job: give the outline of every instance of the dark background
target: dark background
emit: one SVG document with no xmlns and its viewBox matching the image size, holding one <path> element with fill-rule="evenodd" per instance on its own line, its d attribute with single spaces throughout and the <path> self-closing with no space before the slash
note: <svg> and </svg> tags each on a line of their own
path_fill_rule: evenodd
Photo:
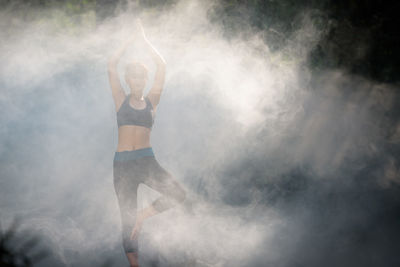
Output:
<svg viewBox="0 0 400 267">
<path fill-rule="evenodd" d="M 291 34 L 297 30 L 300 24 L 296 23 L 302 12 L 311 12 L 320 23 L 320 27 L 326 29 L 326 33 L 310 53 L 306 64 L 310 68 L 312 76 L 310 90 L 319 91 L 313 84 L 321 72 L 332 69 L 340 69 L 345 72 L 360 76 L 374 83 L 384 83 L 391 86 L 394 105 L 387 109 L 378 110 L 377 125 L 384 121 L 384 126 L 380 128 L 383 132 L 379 140 L 371 140 L 378 149 L 375 153 L 362 155 L 355 161 L 345 161 L 341 167 L 340 178 L 331 179 L 335 172 L 320 174 L 314 172 L 307 162 L 301 162 L 276 179 L 263 179 L 263 175 L 268 176 L 268 164 L 274 165 L 274 159 L 242 158 L 227 165 L 221 175 L 228 178 L 220 180 L 224 185 L 224 202 L 229 205 L 240 206 L 250 202 L 252 192 L 256 191 L 261 192 L 261 199 L 258 204 L 277 208 L 290 220 L 296 221 L 303 230 L 300 244 L 292 244 L 289 236 L 285 236 L 285 229 L 282 229 L 282 237 L 276 236 L 276 246 L 285 249 L 289 246 L 296 247 L 279 262 L 269 262 L 257 257 L 247 266 L 400 266 L 398 252 L 400 248 L 400 219 L 399 140 L 387 140 L 395 131 L 400 118 L 399 113 L 399 40 L 398 21 L 399 3 L 394 4 L 387 1 L 369 1 L 365 0 L 353 1 L 334 0 L 306 1 L 285 0 L 275 1 L 224 1 L 208 14 L 213 23 L 223 26 L 225 38 L 229 39 L 246 30 L 249 24 L 252 31 L 264 31 L 269 33 L 264 39 L 273 52 L 289 42 Z M 113 15 L 117 8 L 123 8 L 125 1 L 41 1 L 0 1 L 2 7 L 13 5 L 21 10 L 49 6 L 56 6 L 70 10 L 73 15 L 88 9 L 95 10 L 98 23 Z M 137 1 L 144 8 L 166 8 L 170 5 L 174 5 L 175 1 Z M 395 176 L 385 187 L 378 183 L 377 176 L 384 175 L 387 165 L 396 172 Z M 247 179 L 231 178 L 240 177 L 240 172 L 250 170 L 251 174 Z M 344 100 L 352 94 L 352 87 L 346 88 L 342 96 Z M 305 114 L 318 112 L 317 107 L 309 106 Z M 341 119 L 339 114 L 331 120 L 336 121 Z M 285 140 L 289 143 L 297 140 Z M 248 188 L 241 191 L 237 188 Z M 369 128 L 363 128 L 367 133 Z M 245 27 L 243 21 L 247 22 Z"/>
</svg>

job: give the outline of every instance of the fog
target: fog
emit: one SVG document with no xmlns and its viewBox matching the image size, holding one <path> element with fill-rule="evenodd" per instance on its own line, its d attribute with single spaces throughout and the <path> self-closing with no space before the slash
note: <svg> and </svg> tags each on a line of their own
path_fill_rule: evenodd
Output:
<svg viewBox="0 0 400 267">
<path fill-rule="evenodd" d="M 15 216 L 22 218 L 20 232 L 40 235 L 51 255 L 36 266 L 92 266 L 111 259 L 113 266 L 128 266 L 120 238 L 120 215 L 113 184 L 112 163 L 118 140 L 115 109 L 107 76 L 107 60 L 123 41 L 131 37 L 135 19 L 140 17 L 147 37 L 163 56 L 167 64 L 166 80 L 151 137 L 151 143 L 157 159 L 189 192 L 184 204 L 146 220 L 140 237 L 141 261 L 144 266 L 262 266 L 345 266 L 395 264 L 396 260 L 384 262 L 395 252 L 387 232 L 363 234 L 373 228 L 381 213 L 392 209 L 393 191 L 400 183 L 398 160 L 389 150 L 390 144 L 399 144 L 400 125 L 386 115 L 396 108 L 398 97 L 394 87 L 349 74 L 339 69 L 311 73 L 306 64 L 309 53 L 330 27 L 328 21 L 315 21 L 325 17 L 312 11 L 302 13 L 293 20 L 301 26 L 279 49 L 270 49 L 265 37 L 279 33 L 256 31 L 244 20 L 234 36 L 226 36 L 218 23 L 210 21 L 209 13 L 219 5 L 213 1 L 181 1 L 166 8 L 140 8 L 133 0 L 105 19 L 89 26 L 71 28 L 61 24 L 57 10 L 12 6 L 1 10 L 0 56 L 1 154 L 0 220 L 3 227 L 11 224 Z M 125 63 L 134 60 L 142 62 L 150 69 L 150 81 L 154 78 L 155 65 L 140 45 L 133 45 L 123 57 L 119 69 L 125 92 L 130 93 L 123 77 Z M 139 210 L 160 195 L 144 185 L 140 186 Z M 385 229 L 396 229 L 391 221 L 386 221 Z M 93 22 L 93 14 L 89 13 L 82 17 Z M 23 19 L 19 12 L 30 14 Z"/>
</svg>

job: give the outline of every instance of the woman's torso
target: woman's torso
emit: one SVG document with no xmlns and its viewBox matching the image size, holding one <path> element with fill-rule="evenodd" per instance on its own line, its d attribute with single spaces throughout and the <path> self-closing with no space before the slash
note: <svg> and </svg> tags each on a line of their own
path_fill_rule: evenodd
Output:
<svg viewBox="0 0 400 267">
<path fill-rule="evenodd" d="M 118 129 L 118 141 L 117 152 L 126 151 L 130 151 L 148 147 L 151 147 L 150 140 L 151 128 L 154 122 L 154 111 L 151 103 L 148 98 L 145 98 L 146 102 L 146 107 L 142 109 L 137 109 L 133 107 L 129 104 L 130 94 L 125 98 L 124 102 L 119 109 L 117 113 Z"/>
<path fill-rule="evenodd" d="M 151 147 L 150 140 L 150 136 L 151 130 L 145 128 L 140 126 L 121 126 L 118 131 L 118 141 L 117 152 L 124 151 L 128 151 L 135 150 L 148 147 Z"/>
</svg>

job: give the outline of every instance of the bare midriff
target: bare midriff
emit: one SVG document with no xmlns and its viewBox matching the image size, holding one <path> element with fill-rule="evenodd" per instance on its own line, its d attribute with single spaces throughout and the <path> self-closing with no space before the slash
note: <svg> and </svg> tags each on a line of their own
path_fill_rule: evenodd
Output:
<svg viewBox="0 0 400 267">
<path fill-rule="evenodd" d="M 118 130 L 118 141 L 117 152 L 126 151 L 130 151 L 144 148 L 151 147 L 150 143 L 150 139 L 151 129 L 142 126 L 128 125 L 121 125 Z"/>
</svg>

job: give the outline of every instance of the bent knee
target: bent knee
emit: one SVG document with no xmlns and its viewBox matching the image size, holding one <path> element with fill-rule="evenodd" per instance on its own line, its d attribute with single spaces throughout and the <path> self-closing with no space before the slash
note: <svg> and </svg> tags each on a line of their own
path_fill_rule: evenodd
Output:
<svg viewBox="0 0 400 267">
<path fill-rule="evenodd" d="M 184 201 L 186 198 L 186 192 L 183 188 L 179 186 L 177 190 L 177 194 L 175 196 L 175 200 L 180 203 L 184 202 Z"/>
</svg>

